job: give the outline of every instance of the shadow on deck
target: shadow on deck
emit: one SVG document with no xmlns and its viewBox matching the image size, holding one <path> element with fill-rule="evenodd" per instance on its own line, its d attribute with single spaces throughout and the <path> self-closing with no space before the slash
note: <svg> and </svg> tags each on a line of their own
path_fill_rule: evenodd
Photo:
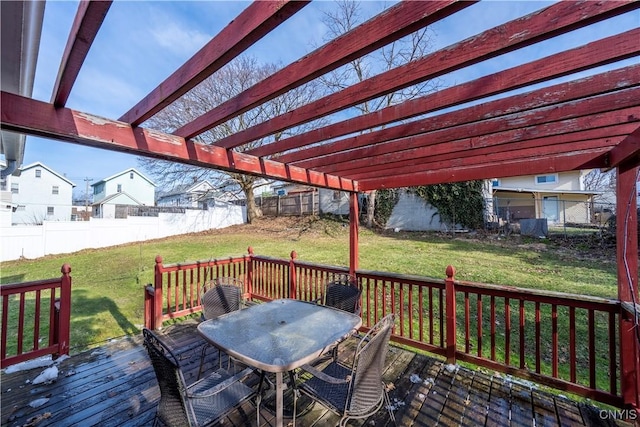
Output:
<svg viewBox="0 0 640 427">
<path fill-rule="evenodd" d="M 512 378 L 485 373 L 447 364 L 437 359 L 391 346 L 384 379 L 395 384 L 390 394 L 398 425 L 431 426 L 598 426 L 625 425 L 610 419 L 601 419 L 599 408 L 540 391 L 530 384 Z M 140 335 L 111 342 L 102 347 L 76 355 L 59 363 L 58 377 L 54 382 L 35 385 L 31 383 L 45 368 L 19 371 L 1 376 L 1 394 L 2 426 L 148 426 L 152 424 L 159 395 L 156 380 Z M 195 322 L 187 321 L 164 329 L 163 333 L 171 346 L 180 349 L 187 381 L 195 381 L 200 360 L 200 347 L 203 343 L 195 330 Z M 295 421 L 298 426 L 319 426 L 336 425 L 339 418 L 316 404 Z M 224 426 L 256 425 L 255 406 L 248 402 L 223 421 Z M 350 425 L 388 425 L 388 413 L 382 410 L 366 421 L 351 421 Z M 261 426 L 272 426 L 275 418 L 267 409 L 261 409 Z M 352 351 L 355 339 L 340 345 L 341 352 Z M 209 351 L 208 368 L 217 363 L 217 352 Z"/>
</svg>

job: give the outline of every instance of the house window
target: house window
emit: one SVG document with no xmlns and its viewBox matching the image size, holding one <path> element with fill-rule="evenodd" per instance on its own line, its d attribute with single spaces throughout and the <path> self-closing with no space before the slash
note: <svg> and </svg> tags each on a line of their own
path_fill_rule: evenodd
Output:
<svg viewBox="0 0 640 427">
<path fill-rule="evenodd" d="M 47 215 L 54 215 L 54 207 L 47 207 Z"/>
<path fill-rule="evenodd" d="M 341 192 L 339 191 L 333 191 L 333 197 L 332 197 L 334 201 L 338 201 L 341 200 Z"/>
<path fill-rule="evenodd" d="M 35 177 L 37 178 L 41 178 L 41 170 L 39 169 L 35 169 Z"/>
<path fill-rule="evenodd" d="M 535 177 L 535 180 L 536 184 L 547 184 L 556 183 L 558 182 L 558 178 L 556 174 L 552 174 L 548 175 L 540 175 Z"/>
<path fill-rule="evenodd" d="M 122 184 L 118 184 L 117 187 L 117 191 L 118 193 L 122 192 Z"/>
<path fill-rule="evenodd" d="M 59 193 L 59 186 L 52 186 L 52 194 L 54 195 L 58 195 Z"/>
<path fill-rule="evenodd" d="M 132 172 L 130 172 L 129 177 L 130 175 L 130 179 L 134 179 L 134 173 Z"/>
<path fill-rule="evenodd" d="M 500 185 L 500 181 L 499 179 L 496 179 L 492 180 L 492 186 L 495 187 L 499 187 Z"/>
<path fill-rule="evenodd" d="M 20 193 L 19 192 L 19 187 L 18 183 L 11 183 L 11 193 L 16 194 Z"/>
</svg>

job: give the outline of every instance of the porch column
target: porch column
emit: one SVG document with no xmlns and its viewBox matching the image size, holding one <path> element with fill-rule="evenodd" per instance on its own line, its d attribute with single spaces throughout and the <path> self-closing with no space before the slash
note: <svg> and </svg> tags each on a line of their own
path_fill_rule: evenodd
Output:
<svg viewBox="0 0 640 427">
<path fill-rule="evenodd" d="M 349 272 L 353 277 L 358 267 L 358 260 L 359 256 L 358 251 L 358 228 L 359 224 L 358 211 L 358 198 L 356 192 L 349 192 L 349 202 L 350 238 Z"/>
<path fill-rule="evenodd" d="M 638 179 L 639 167 L 622 165 L 617 168 L 616 193 L 616 226 L 618 298 L 623 303 L 639 303 L 638 284 L 638 253 L 637 194 L 636 180 Z M 620 353 L 622 398 L 625 404 L 640 409 L 640 332 L 634 316 L 622 310 L 620 333 Z"/>
</svg>

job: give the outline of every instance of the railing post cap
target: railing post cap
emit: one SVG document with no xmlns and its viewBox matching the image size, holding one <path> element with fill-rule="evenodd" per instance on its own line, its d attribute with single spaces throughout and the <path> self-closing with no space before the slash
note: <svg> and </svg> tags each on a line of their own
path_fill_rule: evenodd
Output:
<svg viewBox="0 0 640 427">
<path fill-rule="evenodd" d="M 449 264 L 446 268 L 446 273 L 445 271 L 447 278 L 449 278 L 450 279 L 454 277 L 456 271 L 454 266 L 450 265 Z"/>
<path fill-rule="evenodd" d="M 290 255 L 291 259 L 295 259 L 299 256 L 298 255 L 296 251 L 292 251 Z"/>
<path fill-rule="evenodd" d="M 157 264 L 162 264 L 163 258 L 162 260 L 162 256 L 158 255 L 155 258 L 156 265 Z"/>
<path fill-rule="evenodd" d="M 68 263 L 64 263 L 61 268 L 61 273 L 65 274 L 69 274 L 71 272 L 71 268 L 69 264 Z"/>
</svg>

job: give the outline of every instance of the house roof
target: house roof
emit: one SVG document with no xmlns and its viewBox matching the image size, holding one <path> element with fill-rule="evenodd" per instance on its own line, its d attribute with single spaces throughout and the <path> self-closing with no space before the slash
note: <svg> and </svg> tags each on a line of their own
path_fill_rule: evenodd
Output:
<svg viewBox="0 0 640 427">
<path fill-rule="evenodd" d="M 118 118 L 106 118 L 65 107 L 70 92 L 82 90 L 74 84 L 90 47 L 108 12 L 111 2 L 80 2 L 50 103 L 2 90 L 0 114 L 2 129 L 80 144 L 273 179 L 349 191 L 358 191 L 595 168 L 636 167 L 640 162 L 640 31 L 638 27 L 541 57 L 532 57 L 530 47 L 606 23 L 621 15 L 632 14 L 636 19 L 640 2 L 623 1 L 607 2 L 561 1 L 462 40 L 370 78 L 207 145 L 196 142 L 202 133 L 366 54 L 429 25 L 460 16 L 470 26 L 476 18 L 462 11 L 476 6 L 476 2 L 436 1 L 399 2 L 342 36 L 335 38 L 231 99 L 181 126 L 171 134 L 143 127 L 146 120 L 189 91 L 267 34 L 280 31 L 279 25 L 305 7 L 308 1 L 286 1 L 252 3 L 170 76 Z M 474 78 L 360 117 L 347 114 L 351 107 L 407 87 L 472 69 Z M 249 149 L 247 144 L 317 119 L 327 120 L 322 127 Z M 490 68 L 488 60 L 519 52 L 513 64 L 499 61 Z M 211 8 L 225 8 L 224 3 L 211 2 Z M 162 55 L 161 45 L 153 54 Z"/>
<path fill-rule="evenodd" d="M 134 168 L 130 168 L 123 171 L 102 179 L 91 185 L 92 187 L 104 182 L 110 181 L 128 173 L 133 172 L 135 173 L 147 181 L 152 185 L 153 185 L 155 188 L 156 184 L 143 174 Z"/>
<path fill-rule="evenodd" d="M 23 166 L 20 168 L 21 172 L 34 168 L 39 167 L 48 171 L 52 174 L 74 187 L 77 185 L 75 184 L 64 176 L 58 173 L 49 167 L 44 164 L 40 162 L 35 162 L 28 165 Z"/>
<path fill-rule="evenodd" d="M 107 204 L 114 204 L 118 198 L 122 198 L 127 199 L 133 202 L 137 205 L 143 206 L 143 204 L 133 197 L 125 192 L 124 191 L 108 195 L 102 199 L 92 203 L 92 206 Z"/>
</svg>

